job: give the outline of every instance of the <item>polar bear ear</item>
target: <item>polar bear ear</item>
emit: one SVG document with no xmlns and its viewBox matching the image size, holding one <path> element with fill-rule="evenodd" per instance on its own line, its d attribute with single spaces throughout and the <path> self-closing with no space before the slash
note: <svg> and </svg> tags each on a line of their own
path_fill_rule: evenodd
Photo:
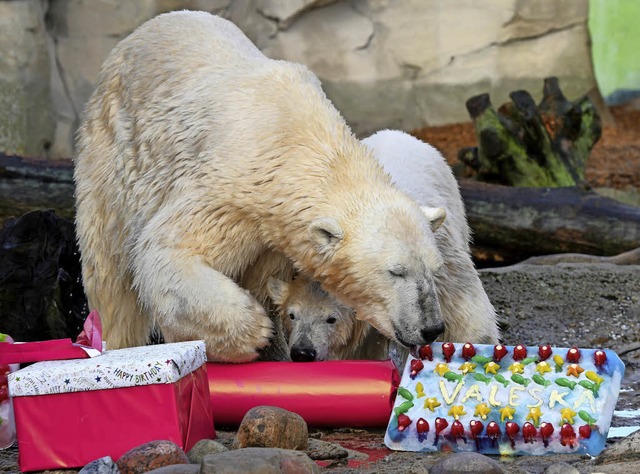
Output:
<svg viewBox="0 0 640 474">
<path fill-rule="evenodd" d="M 421 209 L 426 216 L 430 222 L 431 230 L 434 232 L 441 226 L 444 221 L 446 217 L 446 212 L 444 208 L 421 207 Z"/>
<path fill-rule="evenodd" d="M 275 305 L 281 306 L 284 302 L 288 293 L 289 284 L 284 281 L 274 277 L 269 277 L 267 284 L 267 291 L 269 296 L 272 300 Z"/>
<path fill-rule="evenodd" d="M 309 226 L 309 233 L 312 241 L 316 246 L 319 252 L 326 254 L 330 254 L 335 250 L 335 246 L 343 239 L 344 235 L 342 228 L 336 219 L 329 217 L 325 217 L 314 220 Z"/>
</svg>

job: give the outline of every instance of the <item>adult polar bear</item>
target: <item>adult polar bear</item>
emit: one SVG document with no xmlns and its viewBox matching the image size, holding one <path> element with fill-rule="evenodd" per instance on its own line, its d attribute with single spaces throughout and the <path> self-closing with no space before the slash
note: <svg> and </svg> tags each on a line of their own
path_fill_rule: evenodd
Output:
<svg viewBox="0 0 640 474">
<path fill-rule="evenodd" d="M 446 218 L 438 228 L 433 230 L 434 250 L 440 253 L 444 266 L 435 276 L 436 290 L 445 325 L 445 331 L 439 339 L 445 341 L 496 344 L 499 337 L 495 311 L 484 289 L 471 259 L 469 245 L 470 233 L 458 184 L 448 164 L 434 147 L 398 130 L 382 130 L 363 140 L 399 189 L 407 193 L 421 206 L 446 209 Z M 296 361 L 304 361 L 351 358 L 388 358 L 388 348 L 366 322 L 357 321 L 349 308 L 344 307 L 315 282 L 308 280 L 303 274 L 290 281 L 283 281 L 272 277 L 269 281 L 268 290 L 272 299 L 278 307 L 287 337 L 291 358 Z"/>
<path fill-rule="evenodd" d="M 432 342 L 444 329 L 432 276 L 443 264 L 425 230 L 445 216 L 438 208 L 427 217 L 415 202 L 396 189 L 368 149 L 355 138 L 322 91 L 318 79 L 303 66 L 266 58 L 233 23 L 203 12 L 173 12 L 151 19 L 118 44 L 106 60 L 80 130 L 75 170 L 78 238 L 82 255 L 83 279 L 90 306 L 101 312 L 107 344 L 112 348 L 144 344 L 154 322 L 160 327 L 167 341 L 205 339 L 210 360 L 241 361 L 253 360 L 272 334 L 272 323 L 259 301 L 264 297 L 239 286 L 259 261 L 261 282 L 285 267 L 289 258 L 298 270 L 310 275 L 384 334 L 409 346 Z"/>
</svg>

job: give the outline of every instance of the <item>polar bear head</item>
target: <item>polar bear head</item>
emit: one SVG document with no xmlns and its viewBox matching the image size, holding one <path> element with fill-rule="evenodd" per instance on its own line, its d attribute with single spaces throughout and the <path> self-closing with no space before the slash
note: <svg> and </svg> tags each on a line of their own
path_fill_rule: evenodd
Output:
<svg viewBox="0 0 640 474">
<path fill-rule="evenodd" d="M 286 335 L 291 359 L 297 362 L 319 361 L 344 358 L 345 355 L 356 350 L 366 334 L 366 329 L 370 327 L 367 323 L 356 320 L 352 310 L 338 301 L 321 288 L 320 284 L 298 274 L 293 280 L 288 282 L 272 277 L 268 280 L 268 294 L 278 308 Z"/>
<path fill-rule="evenodd" d="M 322 282 L 323 286 L 348 306 L 353 308 L 359 320 L 367 321 L 384 335 L 409 347 L 431 343 L 445 330 L 444 321 L 437 297 L 435 281 L 436 275 L 443 269 L 444 261 L 437 247 L 434 234 L 445 219 L 446 214 L 443 208 L 421 208 L 404 194 L 399 192 L 383 199 L 356 197 L 353 202 L 366 201 L 372 205 L 365 209 L 361 208 L 346 219 L 320 218 L 311 223 L 308 229 L 316 250 L 322 258 L 314 272 L 313 278 Z M 358 194 L 357 189 L 349 192 Z"/>
</svg>

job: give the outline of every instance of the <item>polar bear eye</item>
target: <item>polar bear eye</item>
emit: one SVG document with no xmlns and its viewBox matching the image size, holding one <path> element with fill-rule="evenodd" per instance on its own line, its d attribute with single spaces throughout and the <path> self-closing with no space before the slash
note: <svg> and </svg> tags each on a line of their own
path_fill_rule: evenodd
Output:
<svg viewBox="0 0 640 474">
<path fill-rule="evenodd" d="M 334 324 L 336 322 L 336 318 L 334 317 L 330 317 L 325 321 L 329 324 Z"/>
<path fill-rule="evenodd" d="M 295 318 L 295 316 L 293 312 L 289 312 L 289 316 L 291 320 L 294 320 Z"/>
<path fill-rule="evenodd" d="M 389 273 L 394 277 L 403 278 L 407 276 L 408 272 L 407 268 L 401 265 L 397 265 L 399 266 L 394 266 L 393 268 L 389 269 Z"/>
</svg>

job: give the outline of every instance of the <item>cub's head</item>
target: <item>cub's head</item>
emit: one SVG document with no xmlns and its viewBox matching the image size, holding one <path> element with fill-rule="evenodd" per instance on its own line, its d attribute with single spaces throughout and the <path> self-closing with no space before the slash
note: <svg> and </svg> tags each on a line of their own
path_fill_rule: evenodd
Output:
<svg viewBox="0 0 640 474">
<path fill-rule="evenodd" d="M 340 354 L 348 348 L 360 344 L 358 333 L 363 324 L 356 320 L 351 310 L 337 301 L 321 288 L 320 284 L 299 274 L 293 281 L 287 282 L 271 277 L 268 282 L 268 294 L 278 307 L 288 339 L 291 360 L 298 362 L 319 361 L 340 358 Z"/>
<path fill-rule="evenodd" d="M 325 288 L 340 297 L 341 301 L 355 310 L 357 318 L 368 322 L 386 336 L 408 347 L 431 343 L 445 330 L 444 323 L 436 292 L 435 277 L 443 268 L 444 261 L 437 247 L 434 234 L 446 218 L 443 208 L 421 208 L 404 194 L 398 192 L 384 200 L 372 198 L 368 199 L 372 205 L 344 219 L 320 218 L 310 224 L 309 231 L 315 250 L 322 256 L 312 277 L 322 282 Z"/>
</svg>

